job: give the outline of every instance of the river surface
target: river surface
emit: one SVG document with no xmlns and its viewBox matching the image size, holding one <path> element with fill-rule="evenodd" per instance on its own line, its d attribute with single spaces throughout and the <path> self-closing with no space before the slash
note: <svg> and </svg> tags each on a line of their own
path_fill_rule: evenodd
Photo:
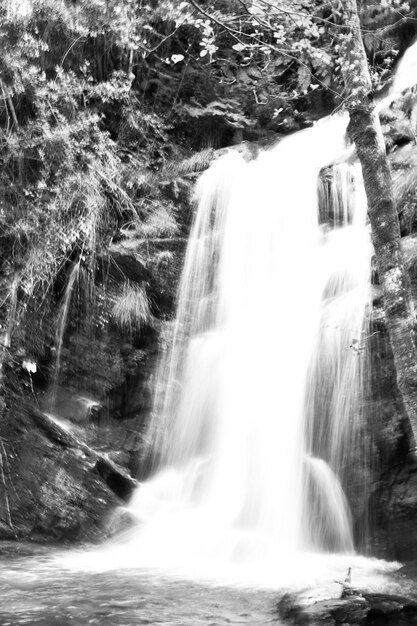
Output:
<svg viewBox="0 0 417 626">
<path fill-rule="evenodd" d="M 0 626 L 19 626 L 25 624 L 37 626 L 78 626 L 87 625 L 114 626 L 135 626 L 149 624 L 172 626 L 190 626 L 257 625 L 280 624 L 276 608 L 279 597 L 275 590 L 259 589 L 194 582 L 165 575 L 156 571 L 131 569 L 99 572 L 70 570 L 60 565 L 56 557 L 62 554 L 49 548 L 2 544 L 0 550 Z"/>
<path fill-rule="evenodd" d="M 216 577 L 206 578 L 189 571 L 177 572 L 147 567 L 127 566 L 122 544 L 111 544 L 100 548 L 70 549 L 0 541 L 0 626 L 68 626 L 98 625 L 103 626 L 136 626 L 145 624 L 167 626 L 219 626 L 234 625 L 267 626 L 271 624 L 284 626 L 278 615 L 277 606 L 284 593 L 290 591 L 311 603 L 320 599 L 340 597 L 341 584 L 349 564 L 353 585 L 359 589 L 416 596 L 416 568 L 406 572 L 398 571 L 399 565 L 353 555 L 316 555 L 299 563 L 280 564 L 277 571 L 285 569 L 285 574 L 279 578 L 274 574 L 274 584 L 231 579 L 226 567 L 216 570 Z M 130 549 L 130 561 L 135 564 L 137 552 Z M 395 626 L 403 623 L 394 621 Z"/>
</svg>

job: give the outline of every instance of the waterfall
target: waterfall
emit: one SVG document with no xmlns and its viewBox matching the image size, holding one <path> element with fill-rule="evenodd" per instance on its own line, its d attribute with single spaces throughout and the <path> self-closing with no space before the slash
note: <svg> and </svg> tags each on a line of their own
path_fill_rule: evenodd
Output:
<svg viewBox="0 0 417 626">
<path fill-rule="evenodd" d="M 198 207 L 187 250 L 173 332 L 156 375 L 154 409 L 148 433 L 155 461 L 154 473 L 137 491 L 129 507 L 139 520 L 138 536 L 140 561 L 157 564 L 179 564 L 218 559 L 222 561 L 277 559 L 307 551 L 351 552 L 353 548 L 351 516 L 343 487 L 350 448 L 355 445 L 354 424 L 360 417 L 365 333 L 364 314 L 369 292 L 371 246 L 366 221 L 366 204 L 359 166 L 341 163 L 347 151 L 344 140 L 347 117 L 336 115 L 281 141 L 278 145 L 248 163 L 235 150 L 215 162 L 199 179 L 196 194 Z M 340 161 L 320 176 L 323 168 Z"/>
</svg>

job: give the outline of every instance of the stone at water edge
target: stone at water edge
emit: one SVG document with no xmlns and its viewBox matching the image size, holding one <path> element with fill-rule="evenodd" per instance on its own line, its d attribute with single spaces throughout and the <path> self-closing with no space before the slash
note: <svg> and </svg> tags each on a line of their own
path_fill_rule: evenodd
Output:
<svg viewBox="0 0 417 626">
<path fill-rule="evenodd" d="M 371 593 L 363 590 L 345 589 L 341 597 L 323 600 L 308 604 L 295 594 L 285 594 L 278 605 L 278 611 L 280 618 L 286 622 L 302 626 L 336 626 L 340 624 L 355 626 L 384 624 L 386 620 L 398 619 L 407 620 L 402 623 L 417 624 L 417 601 L 409 597 L 380 593 Z M 391 626 L 396 622 L 390 621 Z"/>
</svg>

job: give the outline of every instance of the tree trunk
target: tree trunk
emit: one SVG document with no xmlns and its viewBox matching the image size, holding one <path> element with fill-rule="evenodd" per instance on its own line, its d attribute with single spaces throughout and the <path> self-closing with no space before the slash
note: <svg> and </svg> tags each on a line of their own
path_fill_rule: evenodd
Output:
<svg viewBox="0 0 417 626">
<path fill-rule="evenodd" d="M 348 107 L 350 118 L 348 133 L 355 143 L 362 169 L 368 204 L 368 210 L 379 278 L 383 288 L 386 320 L 395 363 L 397 384 L 401 394 L 411 429 L 410 438 L 410 448 L 415 451 L 417 439 L 417 354 L 415 342 L 415 314 L 408 274 L 405 270 L 401 248 L 399 221 L 394 199 L 391 173 L 386 154 L 384 141 L 378 116 L 373 105 L 371 92 L 372 88 L 368 65 L 361 35 L 360 24 L 355 0 L 345 0 L 348 29 L 343 46 L 344 70 L 346 85 L 351 91 Z"/>
</svg>

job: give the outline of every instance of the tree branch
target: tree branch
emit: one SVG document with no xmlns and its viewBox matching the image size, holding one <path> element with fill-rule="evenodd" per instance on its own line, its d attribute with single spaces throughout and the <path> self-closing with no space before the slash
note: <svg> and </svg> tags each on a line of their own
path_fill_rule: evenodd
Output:
<svg viewBox="0 0 417 626">
<path fill-rule="evenodd" d="M 251 46 L 235 34 L 243 35 L 241 32 L 231 28 L 222 22 L 217 18 L 211 15 L 196 3 L 195 0 L 188 0 L 191 4 L 211 21 L 212 21 L 224 29 L 240 44 L 245 47 Z M 267 44 L 258 38 L 256 37 L 251 39 L 259 44 L 268 48 L 285 56 L 291 60 L 294 61 L 310 70 L 309 65 L 304 62 L 299 58 L 293 55 L 288 51 L 277 47 L 272 44 Z M 340 98 L 340 94 L 328 86 L 323 83 L 316 75 L 315 80 L 328 91 Z"/>
<path fill-rule="evenodd" d="M 410 450 L 415 456 L 417 437 L 417 354 L 415 342 L 415 313 L 408 273 L 405 268 L 401 245 L 400 227 L 393 190 L 392 178 L 379 119 L 372 100 L 369 96 L 371 88 L 371 80 L 363 42 L 359 33 L 360 23 L 355 0 L 345 0 L 346 21 L 351 30 L 346 36 L 343 48 L 346 61 L 342 69 L 345 77 L 346 84 L 352 91 L 353 97 L 348 107 L 350 118 L 348 131 L 355 143 L 363 174 L 364 183 L 368 204 L 368 214 L 371 227 L 379 278 L 383 288 L 386 320 L 393 353 L 398 388 L 402 398 L 410 428 L 409 441 Z"/>
</svg>

